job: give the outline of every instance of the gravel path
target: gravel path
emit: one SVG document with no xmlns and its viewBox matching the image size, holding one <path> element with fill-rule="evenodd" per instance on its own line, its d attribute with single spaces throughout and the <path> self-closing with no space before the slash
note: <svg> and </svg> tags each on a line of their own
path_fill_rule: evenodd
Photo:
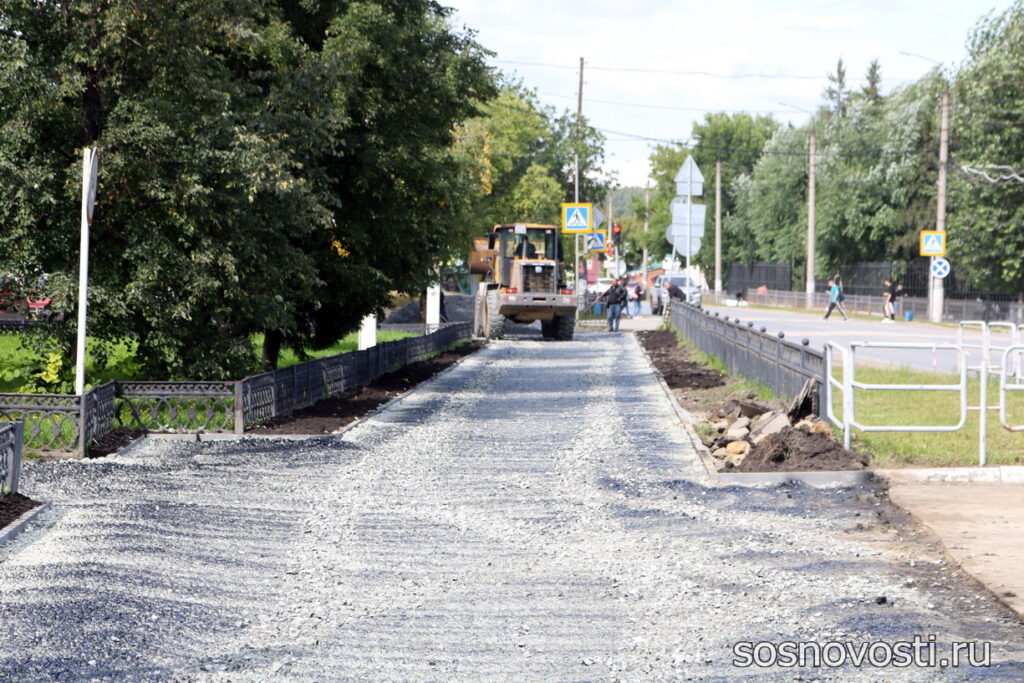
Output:
<svg viewBox="0 0 1024 683">
<path fill-rule="evenodd" d="M 997 668 L 956 671 L 956 678 L 1012 679 L 1024 676 L 1024 628 L 985 594 L 944 565 L 926 543 L 895 540 L 907 530 L 885 522 L 884 502 L 858 491 L 823 492 L 797 487 L 770 490 L 708 489 L 702 467 L 632 336 L 582 332 L 572 344 L 524 340 L 497 342 L 336 439 L 199 443 L 149 441 L 126 457 L 25 467 L 25 492 L 54 504 L 35 528 L 0 550 L 0 680 L 675 680 L 689 678 L 793 678 L 794 670 L 734 668 L 732 644 L 740 640 L 897 640 L 936 633 L 938 640 L 990 640 Z M 810 678 L 931 680 L 935 670 L 846 668 L 802 672 Z"/>
</svg>

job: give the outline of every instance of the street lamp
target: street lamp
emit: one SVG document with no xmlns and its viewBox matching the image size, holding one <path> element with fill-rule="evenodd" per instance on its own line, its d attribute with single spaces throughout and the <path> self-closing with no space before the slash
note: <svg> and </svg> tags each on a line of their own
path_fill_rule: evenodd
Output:
<svg viewBox="0 0 1024 683">
<path fill-rule="evenodd" d="M 814 276 L 815 270 L 815 253 L 816 249 L 815 242 L 815 185 L 816 133 L 814 123 L 814 113 L 806 109 L 789 104 L 780 102 L 780 105 L 803 111 L 811 116 L 811 128 L 808 143 L 808 189 L 807 193 L 808 211 L 806 270 L 805 286 L 806 298 L 806 308 L 814 308 L 815 280 Z"/>
</svg>

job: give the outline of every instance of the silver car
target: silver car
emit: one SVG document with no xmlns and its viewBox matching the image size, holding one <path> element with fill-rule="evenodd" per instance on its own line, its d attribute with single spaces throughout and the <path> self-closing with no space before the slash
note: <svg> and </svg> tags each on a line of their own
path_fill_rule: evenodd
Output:
<svg viewBox="0 0 1024 683">
<path fill-rule="evenodd" d="M 666 308 L 669 300 L 668 286 L 670 282 L 680 289 L 685 295 L 688 303 L 698 306 L 702 305 L 702 295 L 700 287 L 691 281 L 689 277 L 684 275 L 661 275 L 656 278 L 653 286 L 649 292 L 649 297 L 652 313 L 659 316 Z"/>
</svg>

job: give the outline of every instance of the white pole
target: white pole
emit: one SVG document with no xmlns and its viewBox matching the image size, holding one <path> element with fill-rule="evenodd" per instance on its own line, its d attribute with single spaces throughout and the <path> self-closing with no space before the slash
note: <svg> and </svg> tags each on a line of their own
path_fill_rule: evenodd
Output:
<svg viewBox="0 0 1024 683">
<path fill-rule="evenodd" d="M 376 345 L 376 316 L 371 314 L 366 316 L 362 319 L 358 335 L 358 350 L 363 350 L 372 347 Z"/>
<path fill-rule="evenodd" d="M 692 278 L 691 271 L 692 235 L 692 204 L 693 194 L 692 190 L 694 162 L 689 165 L 687 194 L 688 196 L 688 213 L 686 259 L 686 274 L 688 278 Z M 691 163 L 692 161 L 692 153 L 691 155 Z"/>
<path fill-rule="evenodd" d="M 88 274 L 89 229 L 91 221 L 91 200 L 94 180 L 93 171 L 94 158 L 96 153 L 94 149 L 86 148 L 83 153 L 82 196 L 81 216 L 79 296 L 76 353 L 75 394 L 80 395 L 84 394 L 85 375 L 86 333 Z"/>
<path fill-rule="evenodd" d="M 440 299 L 441 289 L 439 284 L 432 284 L 427 288 L 425 318 L 426 328 L 427 333 L 431 333 L 439 329 L 440 323 Z"/>
</svg>

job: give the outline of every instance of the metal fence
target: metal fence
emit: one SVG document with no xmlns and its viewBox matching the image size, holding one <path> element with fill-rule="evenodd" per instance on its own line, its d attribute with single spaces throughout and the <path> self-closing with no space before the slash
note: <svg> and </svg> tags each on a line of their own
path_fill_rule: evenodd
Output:
<svg viewBox="0 0 1024 683">
<path fill-rule="evenodd" d="M 17 492 L 21 466 L 22 437 L 23 423 L 19 422 L 0 422 L 0 498 L 6 495 Z"/>
<path fill-rule="evenodd" d="M 811 349 L 806 338 L 797 344 L 786 340 L 783 331 L 771 336 L 764 327 L 755 328 L 752 323 L 710 313 L 700 308 L 674 301 L 670 311 L 670 319 L 673 327 L 701 350 L 720 359 L 728 368 L 730 372 L 767 385 L 777 396 L 789 399 L 798 396 L 808 379 L 813 379 L 818 385 L 818 395 L 823 397 L 824 357 L 821 352 Z M 819 413 L 824 409 L 819 405 Z"/>
<path fill-rule="evenodd" d="M 926 257 L 905 261 L 860 262 L 839 266 L 837 274 L 841 277 L 846 295 L 880 295 L 885 286 L 884 281 L 889 279 L 902 285 L 908 294 L 917 297 L 927 297 L 930 280 L 930 259 Z M 761 286 L 775 290 L 798 290 L 803 288 L 803 275 L 796 274 L 800 281 L 794 281 L 792 264 L 783 262 L 770 263 L 757 263 L 747 266 L 741 263 L 731 263 L 726 274 L 727 291 L 733 294 L 743 291 L 749 294 Z M 979 289 L 972 283 L 970 274 L 960 265 L 951 272 L 944 282 L 946 299 L 957 300 L 1000 302 L 1012 302 L 1018 297 L 1013 293 Z M 833 276 L 831 272 L 825 277 L 816 277 L 817 289 L 824 289 L 827 278 Z"/>
<path fill-rule="evenodd" d="M 947 299 L 944 302 L 943 320 L 955 321 L 968 319 L 989 321 L 1005 320 L 1024 325 L 1024 303 Z M 829 297 L 827 291 L 819 291 L 809 296 L 803 292 L 770 290 L 762 294 L 747 290 L 746 301 L 751 304 L 770 306 L 819 310 L 823 313 L 827 309 Z M 846 295 L 843 305 L 848 313 L 882 316 L 884 298 L 880 295 L 851 295 L 844 288 Z M 904 296 L 896 298 L 897 317 L 903 317 L 907 311 L 912 312 L 914 318 L 927 319 L 928 303 L 926 298 Z M 724 304 L 729 295 L 719 296 L 712 292 L 704 293 L 705 304 Z"/>
<path fill-rule="evenodd" d="M 312 405 L 321 400 L 361 387 L 430 353 L 439 351 L 455 342 L 472 336 L 472 322 L 460 322 L 447 325 L 430 334 L 382 343 L 368 349 L 312 360 L 279 370 L 228 382 L 160 382 L 112 381 L 91 390 L 84 395 L 0 394 L 0 420 L 24 421 L 23 445 L 30 451 L 86 453 L 90 444 L 115 427 L 126 427 L 153 432 L 187 433 L 208 432 L 241 432 L 255 425 Z"/>
</svg>

